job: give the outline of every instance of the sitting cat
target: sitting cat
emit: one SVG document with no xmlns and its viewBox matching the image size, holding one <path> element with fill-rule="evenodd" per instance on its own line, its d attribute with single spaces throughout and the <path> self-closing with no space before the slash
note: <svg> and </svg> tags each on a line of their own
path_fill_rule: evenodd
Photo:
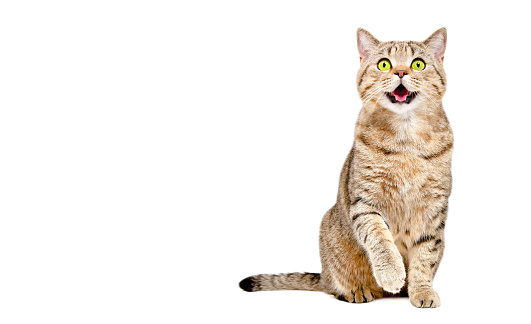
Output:
<svg viewBox="0 0 531 324">
<path fill-rule="evenodd" d="M 446 45 L 446 28 L 441 28 L 423 42 L 407 41 L 380 42 L 364 29 L 358 29 L 357 34 L 361 65 L 357 78 L 358 89 L 363 105 L 356 124 L 354 143 L 341 172 L 337 202 L 325 215 L 321 223 L 320 236 L 321 274 L 307 273 L 291 273 L 276 275 L 259 275 L 248 277 L 240 282 L 240 287 L 247 291 L 274 290 L 311 290 L 324 291 L 343 301 L 360 303 L 395 294 L 408 295 L 414 307 L 440 307 L 439 295 L 432 289 L 432 282 L 442 257 L 444 248 L 444 231 L 448 208 L 448 200 L 451 190 L 451 158 L 453 146 L 453 135 L 442 105 L 442 98 L 447 85 L 442 63 Z"/>
</svg>

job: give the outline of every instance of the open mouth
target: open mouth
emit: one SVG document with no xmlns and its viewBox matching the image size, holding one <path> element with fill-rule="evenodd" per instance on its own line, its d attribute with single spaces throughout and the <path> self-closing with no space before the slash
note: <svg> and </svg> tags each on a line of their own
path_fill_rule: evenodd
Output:
<svg viewBox="0 0 531 324">
<path fill-rule="evenodd" d="M 391 93 L 386 93 L 389 100 L 393 103 L 397 103 L 401 104 L 404 103 L 409 104 L 416 96 L 416 92 L 410 92 L 401 84 Z"/>
</svg>

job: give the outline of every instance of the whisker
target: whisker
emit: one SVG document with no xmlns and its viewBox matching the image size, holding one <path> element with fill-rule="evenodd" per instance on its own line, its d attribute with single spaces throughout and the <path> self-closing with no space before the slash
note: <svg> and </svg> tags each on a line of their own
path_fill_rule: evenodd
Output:
<svg viewBox="0 0 531 324">
<path fill-rule="evenodd" d="M 374 96 L 378 94 L 379 93 L 375 93 L 373 94 L 368 98 L 364 100 L 363 101 L 364 104 L 370 101 Z M 382 94 L 378 95 L 381 96 L 381 95 Z"/>
<path fill-rule="evenodd" d="M 436 102 L 434 100 L 428 93 L 424 93 L 427 98 L 432 102 L 435 107 L 436 107 L 438 106 Z"/>
<path fill-rule="evenodd" d="M 379 93 L 381 92 L 379 91 L 375 91 L 373 92 L 368 95 L 363 97 L 362 99 L 363 103 L 366 103 L 370 101 L 373 97 Z M 382 90 L 384 89 L 379 89 Z"/>
<path fill-rule="evenodd" d="M 366 92 L 362 97 L 366 97 L 376 92 L 378 92 L 382 90 L 387 86 L 387 83 L 383 83 L 381 84 L 375 88 L 370 90 L 371 91 Z"/>
<path fill-rule="evenodd" d="M 379 100 L 383 97 L 382 93 L 378 98 L 375 104 L 377 107 Z"/>
<path fill-rule="evenodd" d="M 378 94 L 378 98 L 377 102 L 379 100 L 381 96 L 380 92 L 383 90 L 390 84 L 391 80 L 385 80 L 375 88 L 363 94 L 361 97 L 362 102 L 364 105 L 369 102 Z"/>
</svg>

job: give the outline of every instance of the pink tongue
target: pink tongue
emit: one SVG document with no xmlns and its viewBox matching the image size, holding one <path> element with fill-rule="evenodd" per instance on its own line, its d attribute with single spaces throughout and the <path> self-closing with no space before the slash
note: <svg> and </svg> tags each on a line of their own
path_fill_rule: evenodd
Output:
<svg viewBox="0 0 531 324">
<path fill-rule="evenodd" d="M 406 100 L 406 99 L 408 95 L 408 90 L 404 87 L 399 87 L 393 91 L 393 95 L 395 96 L 396 100 L 401 102 Z"/>
</svg>

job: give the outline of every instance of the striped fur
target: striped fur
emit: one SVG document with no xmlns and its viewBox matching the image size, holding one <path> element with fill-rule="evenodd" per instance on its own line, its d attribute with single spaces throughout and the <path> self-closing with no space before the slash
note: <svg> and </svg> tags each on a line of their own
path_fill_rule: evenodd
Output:
<svg viewBox="0 0 531 324">
<path fill-rule="evenodd" d="M 444 232 L 451 189 L 451 158 L 453 147 L 453 135 L 442 105 L 442 100 L 446 87 L 446 78 L 442 64 L 446 40 L 446 29 L 440 29 L 423 42 L 380 42 L 365 30 L 358 29 L 358 46 L 361 57 L 361 66 L 358 74 L 357 85 L 363 105 L 356 124 L 354 143 L 341 172 L 337 202 L 323 217 L 320 233 L 321 274 L 301 274 L 259 275 L 246 278 L 240 284 L 241 288 L 248 291 L 296 289 L 324 291 L 343 301 L 359 303 L 394 294 L 408 295 L 412 304 L 417 307 L 436 307 L 440 305 L 439 295 L 432 288 L 433 279 L 438 268 L 444 251 Z M 387 96 L 401 84 L 416 95 L 409 103 L 395 103 Z M 423 71 L 412 70 L 410 62 L 419 57 L 427 64 Z M 388 71 L 381 71 L 376 66 L 381 58 L 387 58 L 393 67 Z M 404 78 L 397 77 L 396 70 L 404 70 Z"/>
<path fill-rule="evenodd" d="M 260 291 L 283 290 L 299 290 L 322 291 L 319 285 L 320 278 L 320 274 L 316 273 L 286 273 L 278 275 L 266 274 L 257 275 L 246 278 L 240 282 L 240 288 L 246 291 Z"/>
</svg>

